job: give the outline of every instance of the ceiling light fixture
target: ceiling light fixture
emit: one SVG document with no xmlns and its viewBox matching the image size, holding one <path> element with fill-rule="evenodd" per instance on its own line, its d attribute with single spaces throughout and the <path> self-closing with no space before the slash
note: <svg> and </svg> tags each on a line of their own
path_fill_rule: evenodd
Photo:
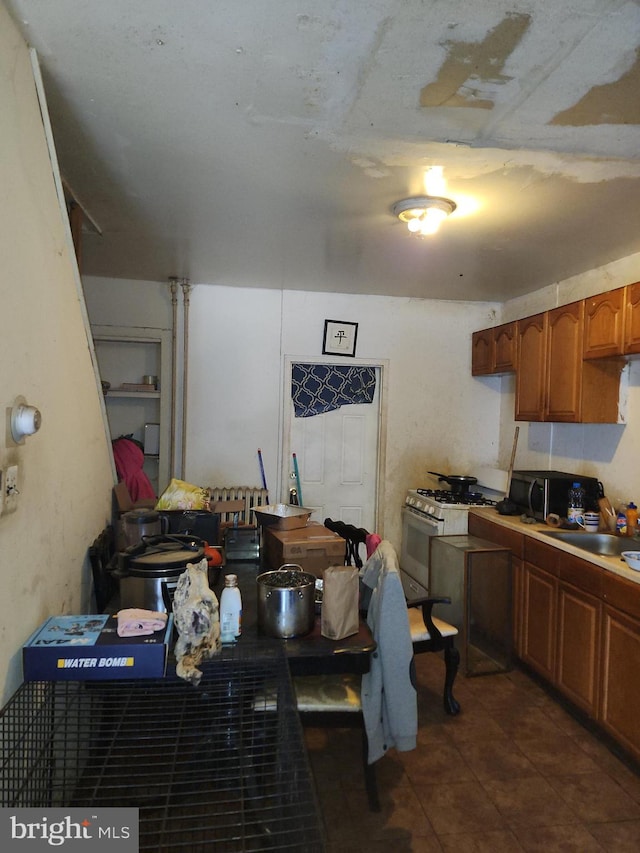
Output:
<svg viewBox="0 0 640 853">
<path fill-rule="evenodd" d="M 402 222 L 406 223 L 409 231 L 422 236 L 434 234 L 438 231 L 441 222 L 456 209 L 456 203 L 448 198 L 436 196 L 419 196 L 409 198 L 396 202 L 393 206 L 392 211 Z"/>
</svg>

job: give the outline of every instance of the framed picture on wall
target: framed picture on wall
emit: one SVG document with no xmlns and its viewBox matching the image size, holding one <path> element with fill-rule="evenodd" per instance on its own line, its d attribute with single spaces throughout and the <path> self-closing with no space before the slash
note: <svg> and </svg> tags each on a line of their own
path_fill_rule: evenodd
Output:
<svg viewBox="0 0 640 853">
<path fill-rule="evenodd" d="M 322 354 L 355 357 L 356 345 L 358 323 L 332 320 L 325 320 Z"/>
</svg>

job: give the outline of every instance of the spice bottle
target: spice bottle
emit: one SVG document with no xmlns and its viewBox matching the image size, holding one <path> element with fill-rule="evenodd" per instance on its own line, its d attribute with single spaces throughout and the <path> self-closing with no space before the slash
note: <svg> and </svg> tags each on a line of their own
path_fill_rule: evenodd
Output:
<svg viewBox="0 0 640 853">
<path fill-rule="evenodd" d="M 221 642 L 226 643 L 231 643 L 235 642 L 241 633 L 242 605 L 241 594 L 237 584 L 237 575 L 233 574 L 225 575 L 225 585 L 222 591 L 220 601 Z"/>
<path fill-rule="evenodd" d="M 627 507 L 626 514 L 626 525 L 627 529 L 626 531 L 628 536 L 634 536 L 638 530 L 638 507 L 632 502 L 630 502 Z"/>
<path fill-rule="evenodd" d="M 585 490 L 579 482 L 574 482 L 568 493 L 568 502 L 567 521 L 584 526 L 584 520 Z"/>
</svg>

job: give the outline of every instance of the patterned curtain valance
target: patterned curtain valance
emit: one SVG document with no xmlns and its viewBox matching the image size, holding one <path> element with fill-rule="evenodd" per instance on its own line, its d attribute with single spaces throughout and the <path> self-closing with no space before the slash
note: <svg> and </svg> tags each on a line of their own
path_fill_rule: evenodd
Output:
<svg viewBox="0 0 640 853">
<path fill-rule="evenodd" d="M 291 392 L 295 417 L 307 417 L 331 411 L 348 404 L 371 403 L 375 394 L 376 382 L 376 372 L 374 367 L 294 363 L 292 367 L 292 388 Z"/>
</svg>

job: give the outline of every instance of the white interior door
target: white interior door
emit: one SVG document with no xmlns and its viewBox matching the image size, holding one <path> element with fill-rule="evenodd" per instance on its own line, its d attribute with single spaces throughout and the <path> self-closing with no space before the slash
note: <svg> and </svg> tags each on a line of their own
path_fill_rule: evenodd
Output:
<svg viewBox="0 0 640 853">
<path fill-rule="evenodd" d="M 346 405 L 325 414 L 296 418 L 289 393 L 289 428 L 288 457 L 284 459 L 286 499 L 289 502 L 289 490 L 296 487 L 292 453 L 296 454 L 300 479 L 303 506 L 314 510 L 312 520 L 322 523 L 327 516 L 374 532 L 376 524 L 377 481 L 380 425 L 381 371 L 377 366 L 375 395 L 372 403 Z"/>
</svg>

